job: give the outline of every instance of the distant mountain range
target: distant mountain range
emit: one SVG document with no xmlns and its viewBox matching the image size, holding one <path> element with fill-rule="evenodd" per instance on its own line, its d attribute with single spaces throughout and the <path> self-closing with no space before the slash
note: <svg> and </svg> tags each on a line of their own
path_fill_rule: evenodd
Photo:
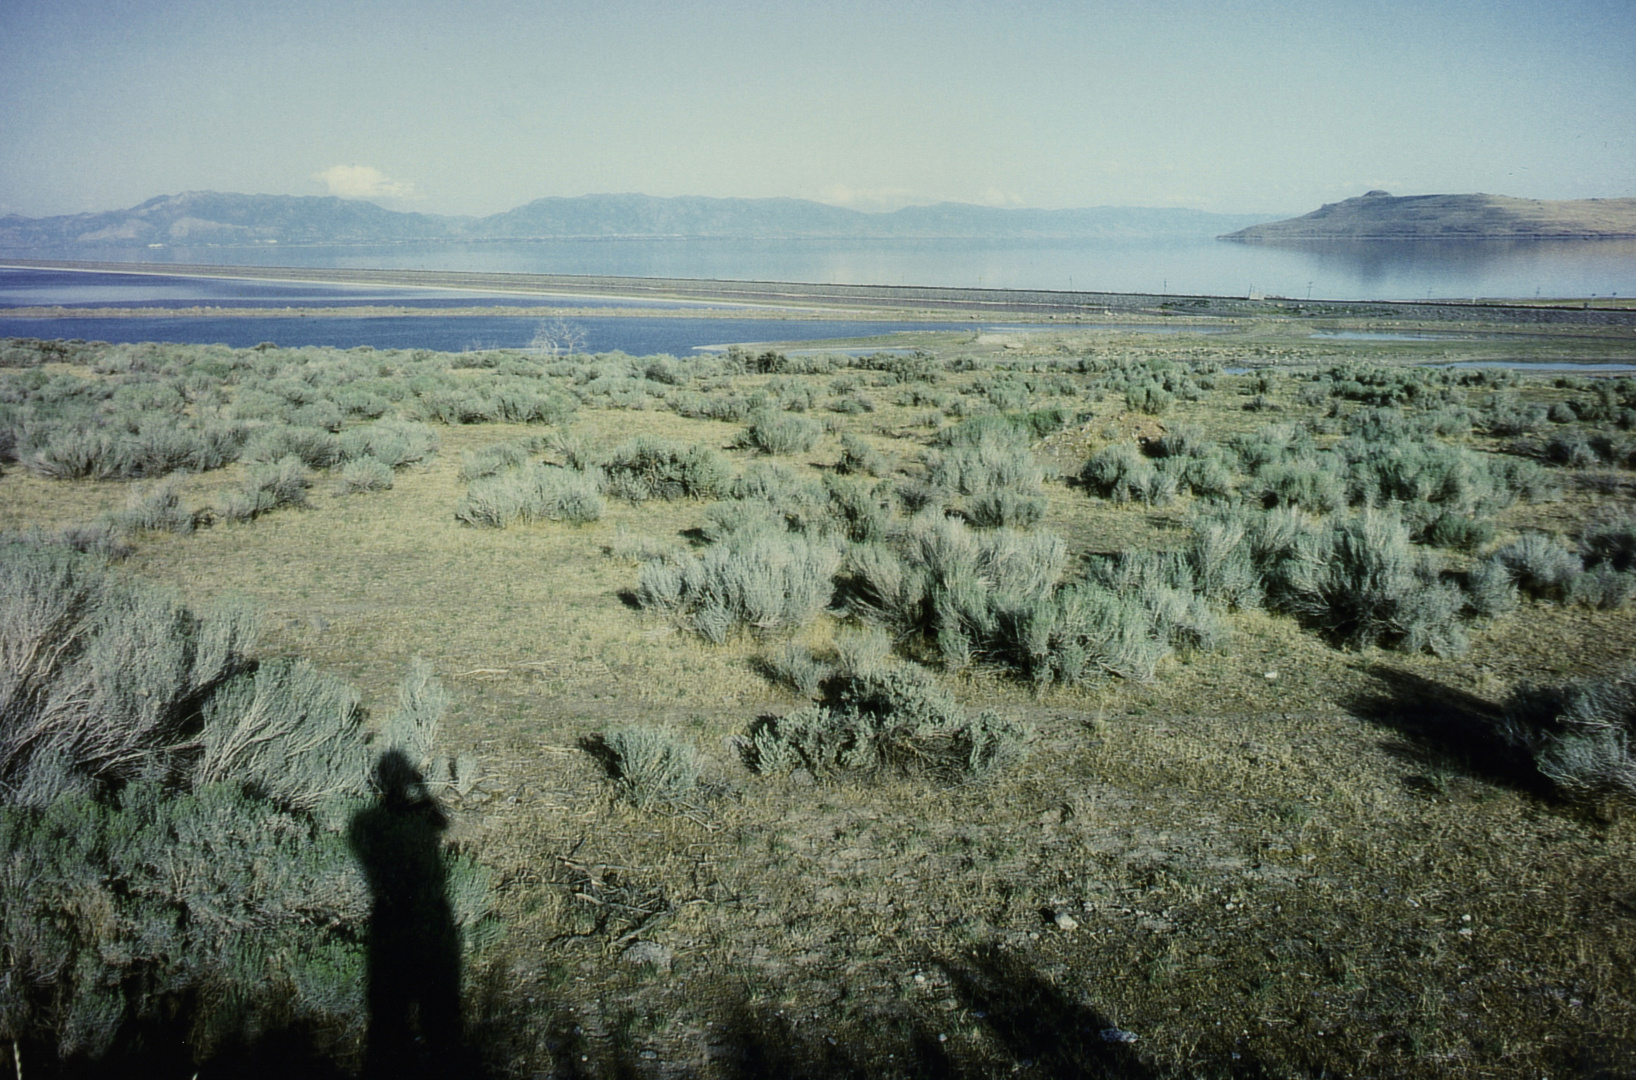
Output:
<svg viewBox="0 0 1636 1080">
<path fill-rule="evenodd" d="M 391 211 L 370 203 L 340 198 L 191 192 L 154 198 L 131 209 L 30 219 L 16 215 L 0 216 L 0 248 L 46 248 L 241 245 L 254 244 L 365 244 L 419 241 L 469 241 L 592 238 L 851 239 L 878 238 L 1021 239 L 1143 239 L 1208 237 L 1264 219 L 1264 215 L 1225 215 L 1193 210 L 1120 207 L 1060 210 L 999 208 L 955 203 L 908 207 L 891 213 L 866 213 L 805 200 L 603 195 L 539 199 L 512 210 L 484 217 L 458 217 Z"/>
<path fill-rule="evenodd" d="M 1636 198 L 1546 201 L 1482 194 L 1395 197 L 1378 189 L 1342 202 L 1326 205 L 1305 216 L 1253 226 L 1225 235 L 1222 239 L 1251 242 L 1327 240 L 1517 240 L 1636 238 Z"/>
</svg>

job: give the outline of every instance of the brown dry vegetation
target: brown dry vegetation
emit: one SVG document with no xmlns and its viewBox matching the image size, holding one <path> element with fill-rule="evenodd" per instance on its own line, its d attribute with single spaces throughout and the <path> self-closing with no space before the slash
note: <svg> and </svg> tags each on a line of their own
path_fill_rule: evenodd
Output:
<svg viewBox="0 0 1636 1080">
<path fill-rule="evenodd" d="M 308 507 L 182 535 L 143 533 L 124 571 L 173 588 L 195 606 L 239 592 L 267 613 L 266 652 L 304 656 L 357 685 L 380 716 L 411 657 L 426 657 L 455 696 L 444 740 L 478 755 L 485 779 L 468 799 L 453 801 L 449 837 L 493 867 L 507 935 L 467 977 L 468 1016 L 501 1073 L 560 1076 L 1626 1076 L 1636 1069 L 1636 821 L 1616 801 L 1588 807 L 1564 802 L 1491 736 L 1500 703 L 1515 686 L 1613 672 L 1636 655 L 1631 612 L 1531 602 L 1473 629 L 1471 651 L 1456 658 L 1337 648 L 1282 614 L 1233 612 L 1224 648 L 1170 657 L 1150 683 L 1110 680 L 1043 691 L 997 667 L 937 676 L 965 704 L 1024 720 L 1032 733 L 1027 761 L 982 783 L 753 775 L 731 745 L 756 717 L 805 703 L 766 681 L 756 663 L 790 638 L 741 634 L 718 646 L 634 606 L 638 547 L 686 547 L 707 503 L 609 500 L 599 521 L 478 529 L 456 521 L 462 452 L 541 433 L 537 425 L 438 426 L 442 451 L 380 493 L 341 496 L 320 480 Z M 941 357 L 974 356 L 976 371 L 945 374 L 936 387 L 951 398 L 994 366 L 1151 359 L 1296 372 L 1344 361 L 1635 359 L 1629 331 L 1417 341 L 1309 341 L 1310 325 L 1265 320 L 1211 335 L 1031 334 L 1011 349 L 928 335 L 920 343 Z M 1038 460 L 1069 478 L 1100 447 L 1192 422 L 1213 436 L 1318 417 L 1285 378 L 1272 393 L 1279 413 L 1245 412 L 1255 374 L 1216 374 L 1216 389 L 1152 418 L 1082 393 L 1033 401 L 1091 414 L 1034 445 Z M 585 739 L 631 723 L 661 727 L 697 745 L 706 760 L 705 788 L 674 810 L 642 812 L 620 800 Z M 1157 506 L 1099 500 L 1057 477 L 1041 528 L 1064 537 L 1072 556 L 1178 545 L 1193 499 Z M 812 451 L 781 460 L 817 477 L 840 457 L 839 434 L 852 431 L 907 467 L 949 418 L 856 371 L 876 411 L 840 416 Z M 124 505 L 126 483 L 45 480 L 8 465 L 0 483 L 2 525 L 66 525 Z M 1504 510 L 1498 541 L 1526 525 L 1571 533 L 1600 510 L 1633 504 L 1629 469 L 1557 470 L 1565 497 Z M 720 448 L 741 469 L 751 454 L 730 447 L 740 426 L 652 410 L 580 408 L 572 434 L 604 450 L 640 433 Z M 244 466 L 188 477 L 183 502 L 208 503 Z M 1523 401 L 1550 404 L 1576 395 L 1539 376 L 1517 388 Z M 792 638 L 822 654 L 839 623 L 823 615 Z M 738 387 L 794 378 L 827 400 L 833 376 L 737 376 Z M 1452 440 L 1495 452 L 1513 441 L 1478 434 Z"/>
</svg>

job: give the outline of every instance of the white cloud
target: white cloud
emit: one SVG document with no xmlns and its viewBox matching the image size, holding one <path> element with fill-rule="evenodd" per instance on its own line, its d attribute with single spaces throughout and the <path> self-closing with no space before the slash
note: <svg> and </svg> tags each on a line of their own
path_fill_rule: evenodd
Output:
<svg viewBox="0 0 1636 1080">
<path fill-rule="evenodd" d="M 413 183 L 392 180 L 379 170 L 370 166 L 346 165 L 335 165 L 313 176 L 324 183 L 332 195 L 350 199 L 408 199 L 417 197 Z"/>
<path fill-rule="evenodd" d="M 991 187 L 978 193 L 936 194 L 899 187 L 857 188 L 836 184 L 823 188 L 818 197 L 818 201 L 866 212 L 890 212 L 907 206 L 930 205 L 945 202 L 955 202 L 997 207 L 1020 207 L 1031 205 L 1015 192 Z"/>
<path fill-rule="evenodd" d="M 1021 195 L 1014 192 L 992 187 L 987 189 L 974 201 L 979 204 L 993 207 L 1014 208 L 1023 207 L 1028 205 Z"/>
<path fill-rule="evenodd" d="M 819 196 L 819 201 L 851 209 L 867 212 L 878 212 L 891 211 L 910 205 L 924 204 L 937 201 L 917 196 L 907 188 L 890 187 L 870 188 L 856 188 L 836 183 L 824 188 Z"/>
</svg>

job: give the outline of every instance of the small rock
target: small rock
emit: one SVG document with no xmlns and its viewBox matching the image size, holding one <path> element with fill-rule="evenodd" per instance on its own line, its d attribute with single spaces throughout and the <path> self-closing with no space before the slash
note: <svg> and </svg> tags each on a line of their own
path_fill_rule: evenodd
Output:
<svg viewBox="0 0 1636 1080">
<path fill-rule="evenodd" d="M 1114 1027 L 1105 1029 L 1100 1032 L 1100 1036 L 1103 1041 L 1113 1043 L 1133 1043 L 1139 1038 L 1135 1033 Z"/>
<path fill-rule="evenodd" d="M 1268 681 L 1275 681 L 1278 677 L 1278 673 L 1275 671 L 1266 671 L 1263 677 Z"/>
<path fill-rule="evenodd" d="M 1072 931 L 1078 928 L 1079 924 L 1071 915 L 1064 911 L 1056 913 L 1054 921 L 1058 929 L 1065 931 Z"/>
<path fill-rule="evenodd" d="M 649 965 L 664 971 L 670 971 L 673 963 L 673 953 L 670 948 L 654 942 L 638 941 L 626 948 L 620 956 L 624 962 L 636 965 Z"/>
</svg>

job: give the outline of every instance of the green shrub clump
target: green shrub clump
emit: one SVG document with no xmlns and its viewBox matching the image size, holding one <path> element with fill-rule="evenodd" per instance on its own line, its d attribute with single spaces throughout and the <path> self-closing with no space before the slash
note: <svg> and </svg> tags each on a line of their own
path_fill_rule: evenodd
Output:
<svg viewBox="0 0 1636 1080">
<path fill-rule="evenodd" d="M 841 436 L 841 457 L 835 467 L 837 472 L 844 475 L 866 475 L 880 478 L 890 472 L 891 466 L 887 457 L 858 435 L 848 433 Z"/>
<path fill-rule="evenodd" d="M 1636 519 L 1627 513 L 1604 516 L 1588 524 L 1582 531 L 1578 553 L 1571 549 L 1561 538 L 1539 532 L 1528 532 L 1496 551 L 1489 560 L 1508 574 L 1518 589 L 1536 599 L 1559 602 L 1572 602 L 1603 609 L 1619 607 L 1636 597 Z"/>
<path fill-rule="evenodd" d="M 1115 559 L 1079 581 L 1062 581 L 1067 549 L 1057 536 L 1002 529 L 980 533 L 934 511 L 920 514 L 892 544 L 858 544 L 849 552 L 844 592 L 848 609 L 862 619 L 885 627 L 902 641 L 933 647 L 947 668 L 958 671 L 977 663 L 993 663 L 1027 675 L 1042 685 L 1055 681 L 1076 683 L 1108 675 L 1146 680 L 1172 648 L 1214 648 L 1224 637 L 1219 623 L 1186 575 Z"/>
<path fill-rule="evenodd" d="M 1118 443 L 1103 448 L 1087 461 L 1080 475 L 1081 483 L 1093 493 L 1116 502 L 1134 501 L 1156 505 L 1168 502 L 1176 493 L 1178 486 L 1174 473 L 1158 468 L 1132 444 Z"/>
<path fill-rule="evenodd" d="M 967 517 L 973 525 L 984 528 L 1025 528 L 1038 523 L 1045 515 L 1048 500 L 1042 495 L 1028 495 L 1005 489 L 996 489 L 971 499 L 967 506 Z"/>
<path fill-rule="evenodd" d="M 62 1058 L 114 1061 L 154 1022 L 168 1024 L 202 1062 L 222 1045 L 286 1025 L 305 1026 L 341 1047 L 359 1047 L 368 1017 L 364 995 L 372 885 L 360 863 L 374 793 L 389 797 L 355 690 L 298 660 L 256 661 L 250 654 L 255 619 L 232 605 L 200 618 L 159 592 L 121 585 L 98 561 L 58 547 L 11 543 L 0 548 L 0 950 L 7 962 L 0 988 L 0 1038 L 55 1045 Z M 453 932 L 470 948 L 491 932 L 486 871 L 447 849 L 427 852 L 452 912 Z M 412 672 L 387 732 L 419 732 L 385 744 L 425 744 L 446 701 L 424 668 Z"/>
<path fill-rule="evenodd" d="M 695 746 L 666 730 L 652 727 L 638 726 L 612 730 L 600 742 L 599 747 L 622 797 L 639 809 L 649 810 L 668 805 L 677 805 L 696 794 L 702 772 L 702 761 Z"/>
<path fill-rule="evenodd" d="M 159 593 L 117 588 L 97 561 L 60 547 L 22 543 L 0 545 L 0 741 L 0 802 L 44 807 L 63 794 L 98 792 L 139 778 L 171 772 L 179 747 L 197 738 L 199 701 L 247 668 L 255 621 L 239 607 L 227 606 L 201 619 Z"/>
<path fill-rule="evenodd" d="M 528 447 L 519 442 L 503 442 L 463 452 L 459 475 L 460 479 L 469 482 L 486 477 L 496 475 L 510 469 L 519 468 L 528 463 L 530 455 Z"/>
<path fill-rule="evenodd" d="M 717 497 L 725 491 L 732 478 L 732 471 L 725 459 L 714 449 L 700 445 L 685 446 L 660 439 L 639 437 L 619 446 L 602 465 L 607 478 L 608 494 L 635 502 L 656 498 L 671 500 L 682 498 L 708 499 Z"/>
<path fill-rule="evenodd" d="M 757 450 L 761 453 L 783 455 L 811 451 L 823 432 L 820 425 L 803 417 L 786 412 L 765 409 L 751 415 L 749 425 L 739 437 L 739 445 Z"/>
<path fill-rule="evenodd" d="M 1589 523 L 1581 533 L 1580 548 L 1588 565 L 1608 565 L 1611 569 L 1621 572 L 1636 571 L 1636 512 L 1627 511 L 1621 514 L 1604 515 Z"/>
<path fill-rule="evenodd" d="M 126 423 L 104 427 L 92 418 L 66 418 L 24 426 L 14 452 L 27 470 L 51 479 L 93 478 L 99 480 L 160 477 L 176 471 L 195 472 L 217 469 L 237 459 L 246 434 L 242 425 L 190 422 L 176 416 L 137 414 L 119 418 Z"/>
<path fill-rule="evenodd" d="M 394 482 L 394 471 L 391 466 L 372 457 L 362 457 L 347 462 L 341 469 L 338 491 L 342 494 L 377 492 L 392 489 Z"/>
<path fill-rule="evenodd" d="M 1568 598 L 1575 579 L 1583 573 L 1583 561 L 1558 538 L 1539 532 L 1528 532 L 1496 552 L 1493 558 L 1510 572 L 1517 586 L 1526 593 L 1537 598 L 1561 601 Z"/>
<path fill-rule="evenodd" d="M 1458 655 L 1469 644 L 1459 618 L 1467 603 L 1457 585 L 1441 580 L 1437 566 L 1411 545 L 1407 526 L 1394 513 L 1367 510 L 1353 517 L 1326 525 L 1311 547 L 1293 556 L 1305 564 L 1288 579 L 1283 605 L 1350 646 L 1361 647 L 1387 641 L 1411 652 L 1430 651 L 1440 655 Z"/>
<path fill-rule="evenodd" d="M 294 457 L 308 467 L 318 469 L 328 468 L 338 463 L 341 456 L 340 442 L 334 433 L 320 428 L 273 424 L 256 430 L 246 443 L 242 456 L 245 461 L 261 463 L 276 462 L 287 457 Z"/>
<path fill-rule="evenodd" d="M 1431 554 L 1411 543 L 1408 525 L 1394 511 L 1370 509 L 1345 517 L 1318 518 L 1295 509 L 1281 508 L 1261 513 L 1225 509 L 1198 519 L 1186 558 L 1204 595 L 1244 608 L 1261 603 L 1294 615 L 1339 643 L 1355 648 L 1373 645 L 1445 655 L 1458 655 L 1468 644 L 1463 622 L 1471 615 L 1493 615 L 1506 606 L 1509 582 L 1487 571 L 1467 574 L 1465 590 L 1456 579 L 1443 573 Z"/>
<path fill-rule="evenodd" d="M 274 463 L 251 467 L 239 489 L 228 493 L 220 509 L 220 516 L 231 521 L 247 521 L 286 506 L 303 507 L 307 505 L 307 493 L 312 484 L 311 476 L 297 457 L 287 456 Z"/>
<path fill-rule="evenodd" d="M 811 619 L 829 603 L 841 557 L 838 547 L 828 539 L 762 530 L 735 532 L 698 555 L 684 554 L 648 561 L 640 572 L 637 598 L 643 608 L 670 614 L 711 642 L 721 643 L 737 628 L 750 627 L 762 632 L 791 629 Z"/>
<path fill-rule="evenodd" d="M 1048 503 L 1042 492 L 1043 472 L 1028 449 L 1026 438 L 1018 429 L 1007 425 L 984 429 L 976 440 L 958 440 L 952 448 L 928 460 L 928 483 L 939 492 L 968 496 L 967 517 L 981 527 L 1031 526 L 1043 517 Z"/>
<path fill-rule="evenodd" d="M 426 424 L 411 421 L 383 420 L 375 423 L 344 429 L 337 439 L 338 460 L 348 462 L 363 458 L 371 458 L 396 469 L 425 461 L 437 453 L 440 441 L 436 432 Z"/>
<path fill-rule="evenodd" d="M 1527 686 L 1510 696 L 1501 730 L 1508 743 L 1529 754 L 1538 770 L 1567 797 L 1581 800 L 1613 795 L 1628 799 L 1636 798 L 1636 669 L 1627 669 L 1615 675 L 1553 687 Z"/>
<path fill-rule="evenodd" d="M 1149 382 L 1128 388 L 1125 393 L 1126 404 L 1131 410 L 1154 415 L 1161 415 L 1175 403 L 1175 394 L 1156 382 Z"/>
<path fill-rule="evenodd" d="M 173 475 L 153 485 L 140 485 L 133 488 L 127 498 L 125 510 L 114 517 L 113 523 L 116 527 L 130 531 L 160 531 L 190 535 L 202 521 L 208 520 L 209 511 L 204 509 L 190 510 L 182 505 L 180 493 L 183 477 L 179 474 Z"/>
<path fill-rule="evenodd" d="M 369 919 L 370 895 L 352 860 L 345 837 L 224 784 L 174 795 L 145 780 L 102 802 L 83 794 L 68 795 L 39 810 L 0 806 L 0 945 L 6 950 L 9 979 L 0 999 L 0 1029 L 8 1038 L 54 1042 L 60 1057 L 100 1058 L 116 1048 L 123 1029 L 137 1017 L 192 1005 L 184 1035 L 201 1058 L 236 1034 L 287 1023 L 309 1024 L 341 1041 L 361 1038 L 367 1016 L 364 998 L 366 957 L 353 936 Z"/>
<path fill-rule="evenodd" d="M 599 520 L 603 511 L 603 503 L 599 493 L 602 477 L 597 471 L 584 472 L 552 465 L 534 464 L 473 480 L 455 513 L 457 519 L 469 524 L 505 528 L 513 524 L 545 520 L 585 523 Z"/>
<path fill-rule="evenodd" d="M 849 771 L 874 774 L 893 772 L 951 782 L 982 778 L 1022 760 L 1025 733 L 1017 723 L 990 711 L 970 716 L 918 669 L 904 666 L 855 673 L 832 683 L 825 701 L 780 717 L 759 720 L 739 744 L 747 764 L 759 774 L 772 774 L 802 767 L 821 777 Z"/>
</svg>

